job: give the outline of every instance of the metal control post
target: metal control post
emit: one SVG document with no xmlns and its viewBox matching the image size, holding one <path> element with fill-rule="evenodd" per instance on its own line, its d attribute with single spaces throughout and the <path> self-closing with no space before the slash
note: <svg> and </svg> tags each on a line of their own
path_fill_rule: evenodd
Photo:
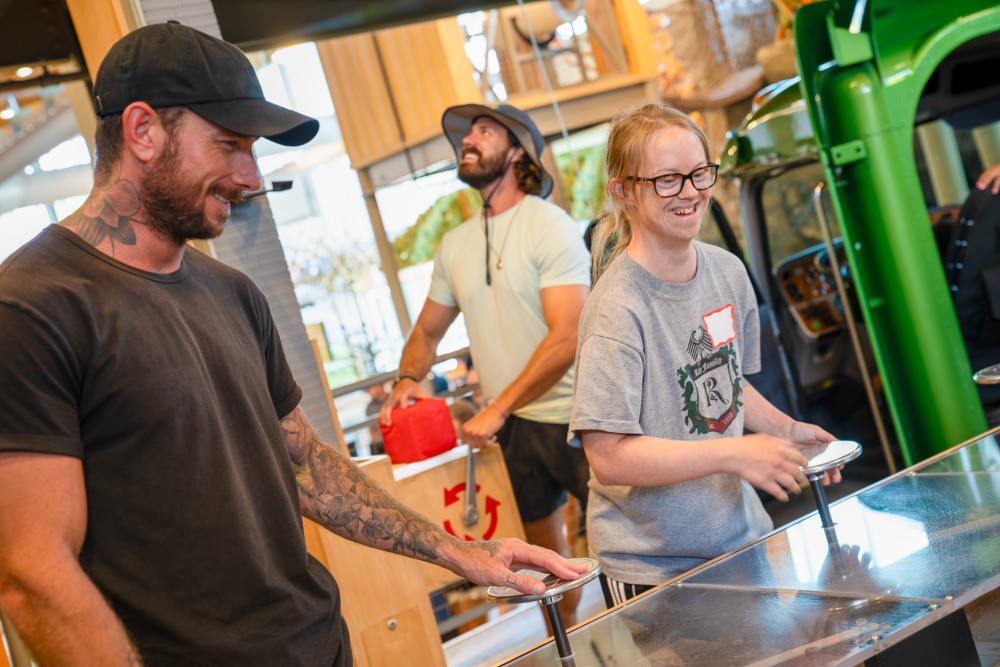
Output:
<svg viewBox="0 0 1000 667">
<path fill-rule="evenodd" d="M 546 584 L 546 591 L 538 595 L 526 594 L 509 587 L 491 586 L 487 592 L 487 599 L 494 604 L 517 604 L 536 601 L 543 607 L 550 623 L 557 652 L 559 665 L 566 667 L 576 667 L 575 654 L 570 644 L 567 632 L 557 603 L 562 599 L 562 594 L 583 585 L 596 577 L 601 572 L 601 564 L 594 558 L 572 558 L 570 562 L 585 562 L 589 569 L 574 580 L 563 580 L 550 574 L 527 570 L 521 570 L 517 574 L 523 574 L 539 580 Z"/>
<path fill-rule="evenodd" d="M 557 604 L 562 598 L 561 594 L 540 599 L 539 603 L 544 609 L 548 617 L 559 656 L 560 664 L 569 667 L 576 667 L 574 658 L 575 654 L 570 645 L 559 607 Z"/>
<path fill-rule="evenodd" d="M 821 521 L 824 528 L 832 528 L 834 524 L 830 513 L 828 501 L 822 484 L 822 480 L 825 475 L 825 471 L 816 474 L 807 476 L 811 486 Z"/>
<path fill-rule="evenodd" d="M 834 441 L 815 447 L 811 447 L 804 451 L 807 458 L 807 465 L 800 467 L 810 483 L 823 527 L 830 530 L 834 525 L 822 481 L 828 470 L 838 467 L 860 456 L 862 449 L 859 443 L 852 441 Z"/>
</svg>

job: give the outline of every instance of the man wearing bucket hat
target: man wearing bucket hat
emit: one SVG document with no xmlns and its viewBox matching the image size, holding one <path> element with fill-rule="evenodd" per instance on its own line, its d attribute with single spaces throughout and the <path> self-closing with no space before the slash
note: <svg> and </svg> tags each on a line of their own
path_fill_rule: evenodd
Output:
<svg viewBox="0 0 1000 667">
<path fill-rule="evenodd" d="M 235 46 L 174 23 L 139 28 L 112 47 L 94 81 L 97 160 L 94 188 L 80 210 L 45 230 L 0 266 L 0 337 L 5 347 L 0 376 L 0 603 L 40 664 L 147 665 L 351 665 L 352 657 L 335 580 L 305 550 L 301 513 L 354 541 L 435 563 L 482 584 L 508 585 L 539 594 L 545 586 L 511 570 L 531 565 L 572 579 L 580 569 L 551 552 L 513 540 L 464 543 L 397 503 L 343 455 L 319 441 L 299 406 L 301 390 L 290 373 L 266 300 L 247 277 L 186 245 L 186 240 L 221 234 L 232 204 L 262 185 L 251 147 L 260 135 L 286 145 L 302 145 L 317 133 L 318 121 L 265 101 L 251 63 Z"/>
<path fill-rule="evenodd" d="M 497 439 L 502 448 L 528 541 L 570 555 L 563 529 L 562 511 L 568 489 L 586 506 L 589 471 L 585 456 L 565 444 L 572 401 L 572 371 L 580 313 L 590 289 L 590 258 L 575 223 L 562 209 L 544 199 L 552 191 L 553 179 L 540 164 L 545 140 L 526 112 L 509 105 L 466 104 L 449 108 L 443 113 L 442 126 L 458 157 L 458 177 L 482 193 L 483 210 L 445 235 L 436 254 L 430 292 L 405 346 L 391 396 L 382 406 L 381 421 L 390 425 L 393 409 L 426 395 L 417 382 L 430 370 L 439 342 L 460 311 L 464 314 L 472 355 L 486 399 L 485 408 L 462 427 L 467 440 L 478 449 Z M 560 602 L 565 623 L 575 624 L 578 590 Z"/>
</svg>

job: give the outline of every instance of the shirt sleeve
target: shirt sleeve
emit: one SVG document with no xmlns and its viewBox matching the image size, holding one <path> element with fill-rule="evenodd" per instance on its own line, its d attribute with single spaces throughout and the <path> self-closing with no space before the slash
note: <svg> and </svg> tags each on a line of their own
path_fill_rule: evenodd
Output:
<svg viewBox="0 0 1000 667">
<path fill-rule="evenodd" d="M 449 240 L 446 233 L 435 254 L 433 269 L 428 297 L 435 302 L 447 307 L 454 307 L 458 305 L 448 279 L 448 255 Z"/>
<path fill-rule="evenodd" d="M 642 407 L 642 383 L 644 363 L 643 355 L 633 347 L 608 337 L 592 335 L 583 340 L 577 360 L 573 409 L 570 426 L 570 444 L 580 446 L 581 432 L 585 430 L 597 430 L 615 433 L 633 435 L 641 434 L 640 418 Z"/>
<path fill-rule="evenodd" d="M 539 281 L 540 288 L 568 285 L 590 285 L 591 266 L 590 255 L 576 225 L 560 208 L 544 227 L 544 231 L 538 239 L 539 252 L 538 257 Z"/>
<path fill-rule="evenodd" d="M 33 316 L 14 306 L 0 303 L 0 338 L 4 345 L 4 362 L 0 364 L 0 441 L 0 451 L 22 451 L 83 457 L 77 396 L 83 379 L 73 355 L 60 336 Z"/>
<path fill-rule="evenodd" d="M 742 349 L 743 363 L 742 374 L 747 375 L 758 373 L 762 369 L 761 348 L 761 329 L 758 305 L 750 282 L 748 278 L 744 282 L 745 287 L 743 300 L 745 311 L 742 336 L 743 350 Z"/>
<path fill-rule="evenodd" d="M 286 358 L 277 328 L 274 323 L 270 321 L 270 335 L 266 338 L 265 357 L 269 392 L 278 418 L 281 419 L 290 414 L 300 402 L 302 397 L 302 388 L 295 382 L 293 373 Z"/>
</svg>

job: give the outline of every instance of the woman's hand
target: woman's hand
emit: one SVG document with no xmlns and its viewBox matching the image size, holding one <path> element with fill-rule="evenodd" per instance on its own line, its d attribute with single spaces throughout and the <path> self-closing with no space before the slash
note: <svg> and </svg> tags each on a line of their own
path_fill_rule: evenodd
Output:
<svg viewBox="0 0 1000 667">
<path fill-rule="evenodd" d="M 837 439 L 833 435 L 816 425 L 795 421 L 790 425 L 788 439 L 801 448 L 820 446 Z M 822 483 L 825 487 L 832 483 L 839 483 L 842 479 L 841 472 L 843 465 L 826 471 Z"/>
<path fill-rule="evenodd" d="M 787 440 L 764 434 L 756 433 L 733 439 L 733 445 L 727 457 L 728 463 L 725 471 L 738 475 L 756 487 L 769 493 L 782 502 L 788 501 L 790 493 L 801 494 L 801 486 L 809 483 L 801 469 L 807 462 L 806 458 L 795 444 Z"/>
</svg>

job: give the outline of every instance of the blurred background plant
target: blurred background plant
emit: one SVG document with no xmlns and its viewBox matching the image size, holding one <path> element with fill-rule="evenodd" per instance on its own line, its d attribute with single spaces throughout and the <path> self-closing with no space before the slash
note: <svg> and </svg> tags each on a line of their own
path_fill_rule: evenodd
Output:
<svg viewBox="0 0 1000 667">
<path fill-rule="evenodd" d="M 604 165 L 604 155 L 605 145 L 600 143 L 575 151 L 576 169 L 568 152 L 555 154 L 555 159 L 565 186 L 570 203 L 570 214 L 573 219 L 579 221 L 592 219 L 600 213 L 604 206 L 607 177 Z"/>
<path fill-rule="evenodd" d="M 470 187 L 439 197 L 426 211 L 419 215 L 416 221 L 392 242 L 397 264 L 400 269 L 432 260 L 439 244 L 445 233 L 463 222 L 479 211 L 483 202 L 478 191 Z"/>
</svg>

